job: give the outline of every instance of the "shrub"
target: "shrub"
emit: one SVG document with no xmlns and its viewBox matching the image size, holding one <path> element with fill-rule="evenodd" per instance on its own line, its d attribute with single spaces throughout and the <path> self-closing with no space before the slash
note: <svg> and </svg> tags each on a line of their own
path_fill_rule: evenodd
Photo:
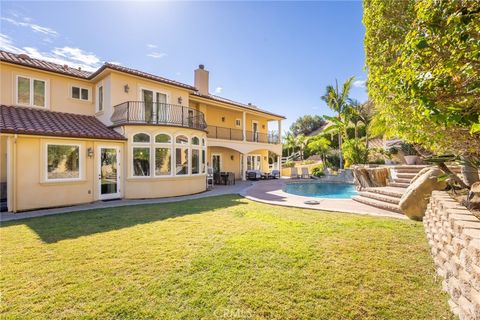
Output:
<svg viewBox="0 0 480 320">
<path fill-rule="evenodd" d="M 324 170 L 325 168 L 323 164 L 321 164 L 316 166 L 311 169 L 312 175 L 317 177 L 321 177 L 325 175 Z"/>
<path fill-rule="evenodd" d="M 363 142 L 359 139 L 349 139 L 344 142 L 342 146 L 343 155 L 345 159 L 345 167 L 348 167 L 349 165 L 366 163 L 368 158 L 368 150 Z"/>
<path fill-rule="evenodd" d="M 295 166 L 295 163 L 292 161 L 287 161 L 284 165 L 283 163 L 283 167 L 286 168 L 290 168 Z"/>
</svg>

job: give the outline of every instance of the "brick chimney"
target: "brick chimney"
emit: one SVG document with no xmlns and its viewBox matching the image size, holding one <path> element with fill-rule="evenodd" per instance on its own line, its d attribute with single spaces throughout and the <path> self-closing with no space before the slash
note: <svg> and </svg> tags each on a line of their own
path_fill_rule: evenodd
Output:
<svg viewBox="0 0 480 320">
<path fill-rule="evenodd" d="M 200 64 L 198 68 L 194 71 L 194 85 L 198 90 L 200 94 L 207 95 L 209 94 L 209 73 L 205 68 L 203 64 Z"/>
</svg>

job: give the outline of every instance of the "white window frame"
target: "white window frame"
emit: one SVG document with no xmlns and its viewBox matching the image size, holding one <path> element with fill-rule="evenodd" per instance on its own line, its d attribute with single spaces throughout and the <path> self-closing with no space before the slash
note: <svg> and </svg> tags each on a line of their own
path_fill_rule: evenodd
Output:
<svg viewBox="0 0 480 320">
<path fill-rule="evenodd" d="M 240 128 L 241 128 L 242 124 L 241 126 L 241 120 L 242 119 L 238 118 L 236 119 L 235 120 L 235 127 Z"/>
<path fill-rule="evenodd" d="M 174 142 L 173 135 L 165 132 L 159 132 L 154 135 L 153 143 L 152 141 L 153 149 L 153 159 L 154 157 L 153 166 L 154 170 L 153 171 L 154 177 L 159 178 L 170 178 L 175 175 L 174 174 L 175 166 L 175 161 L 174 146 L 173 148 Z M 170 174 L 168 175 L 157 175 L 156 172 L 156 148 L 169 148 L 170 150 Z M 161 134 L 162 134 L 166 135 L 170 137 L 170 143 L 160 143 L 156 142 L 156 137 Z"/>
<path fill-rule="evenodd" d="M 138 101 L 143 101 L 143 97 L 142 92 L 144 90 L 151 91 L 153 94 L 153 104 L 157 103 L 156 98 L 156 93 L 160 93 L 161 94 L 166 95 L 166 104 L 170 104 L 170 92 L 152 88 L 150 87 L 144 87 L 142 86 L 138 88 Z M 141 118 L 144 119 L 145 115 L 145 111 L 142 107 L 141 110 Z M 156 111 L 155 107 L 152 111 L 154 119 L 155 118 L 157 117 Z"/>
<path fill-rule="evenodd" d="M 136 179 L 147 179 L 153 177 L 152 172 L 152 135 L 146 132 L 136 132 L 131 135 L 130 159 L 131 165 L 130 163 L 131 172 L 130 177 Z M 134 174 L 135 170 L 134 169 L 134 158 L 133 160 L 134 152 L 134 148 L 148 148 L 149 150 L 149 175 L 147 176 L 138 176 Z M 145 134 L 149 136 L 151 141 L 147 142 L 134 142 L 134 136 L 138 134 Z"/>
<path fill-rule="evenodd" d="M 71 85 L 70 88 L 70 93 L 69 97 L 74 100 L 86 102 L 91 102 L 92 97 L 91 96 L 91 88 L 81 86 L 77 85 Z M 82 88 L 83 89 L 88 91 L 88 98 L 87 100 L 80 98 L 82 97 L 81 92 Z M 73 95 L 73 88 L 79 88 L 80 90 L 79 94 L 79 98 L 74 98 Z"/>
<path fill-rule="evenodd" d="M 211 156 L 211 165 L 212 169 L 214 169 L 213 164 L 213 160 L 214 156 L 219 156 L 220 164 L 219 169 L 221 173 L 222 171 L 223 157 L 221 153 L 212 153 Z"/>
<path fill-rule="evenodd" d="M 15 78 L 15 101 L 17 105 L 21 106 L 25 106 L 38 108 L 45 109 L 49 109 L 49 84 L 48 80 L 34 77 L 20 74 L 17 74 Z M 28 104 L 20 103 L 18 100 L 18 81 L 20 77 L 23 78 L 29 79 L 30 83 L 29 102 Z M 44 82 L 45 86 L 45 100 L 44 102 L 45 106 L 38 106 L 34 104 L 34 82 L 35 80 Z"/>
<path fill-rule="evenodd" d="M 255 158 L 260 157 L 259 166 L 259 171 L 262 171 L 262 155 L 258 154 L 249 154 L 245 155 L 247 158 L 247 162 L 246 160 L 247 166 L 246 170 L 258 170 L 254 168 L 252 169 L 248 169 L 248 157 L 251 157 L 255 160 L 251 163 L 253 164 L 257 159 Z"/>
<path fill-rule="evenodd" d="M 44 159 L 45 159 L 44 172 L 45 176 L 44 180 L 47 182 L 67 182 L 82 181 L 83 179 L 84 154 L 83 151 L 82 144 L 76 143 L 66 143 L 60 142 L 56 143 L 52 142 L 47 142 L 46 144 L 45 142 Z M 78 146 L 79 148 L 79 177 L 77 178 L 70 178 L 50 179 L 48 176 L 48 148 L 50 145 L 59 146 Z"/>
<path fill-rule="evenodd" d="M 204 149 L 202 146 L 202 138 L 198 136 L 192 136 L 190 140 L 191 149 L 190 154 L 190 158 L 191 166 L 190 171 L 192 176 L 197 176 L 203 174 L 202 169 L 202 150 Z M 199 169 L 198 173 L 193 173 L 193 150 L 198 150 L 199 154 L 199 162 L 198 160 Z M 197 138 L 199 143 L 196 145 L 193 144 L 193 138 Z"/>
<path fill-rule="evenodd" d="M 192 154 L 191 149 L 191 137 L 186 134 L 182 133 L 179 133 L 174 136 L 173 144 L 174 162 L 173 166 L 174 170 L 173 172 L 174 176 L 179 177 L 191 176 L 192 175 L 191 164 L 191 158 Z M 187 163 L 187 173 L 185 174 L 177 174 L 176 169 L 176 162 L 177 158 L 176 151 L 177 148 L 185 148 L 188 150 Z M 185 144 L 177 143 L 176 140 L 178 136 L 182 136 L 186 137 L 188 141 L 187 144 Z"/>
<path fill-rule="evenodd" d="M 96 89 L 95 98 L 96 104 L 95 102 L 96 113 L 103 113 L 105 109 L 105 87 L 103 81 L 101 81 L 96 85 Z M 100 110 L 100 106 L 99 91 L 100 88 L 102 88 L 102 110 Z"/>
</svg>

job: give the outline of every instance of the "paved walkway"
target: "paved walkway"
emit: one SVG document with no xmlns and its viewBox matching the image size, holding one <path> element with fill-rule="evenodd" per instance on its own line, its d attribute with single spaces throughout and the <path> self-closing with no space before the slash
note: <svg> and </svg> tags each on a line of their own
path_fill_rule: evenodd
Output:
<svg viewBox="0 0 480 320">
<path fill-rule="evenodd" d="M 154 204 L 175 202 L 222 195 L 233 194 L 240 194 L 245 189 L 251 186 L 254 183 L 247 181 L 237 181 L 235 185 L 231 185 L 225 186 L 221 185 L 217 185 L 211 190 L 196 194 L 176 197 L 150 199 L 132 200 L 125 199 L 108 201 L 99 201 L 91 203 L 66 207 L 39 210 L 16 213 L 16 214 L 6 212 L 2 212 L 0 216 L 0 222 L 3 222 L 28 218 L 59 214 L 96 209 L 145 204 Z"/>
<path fill-rule="evenodd" d="M 258 181 L 251 187 L 243 190 L 240 194 L 245 197 L 251 200 L 265 203 L 275 205 L 304 208 L 327 211 L 343 212 L 395 218 L 406 219 L 405 215 L 384 210 L 360 203 L 350 199 L 325 199 L 299 196 L 287 193 L 281 190 L 288 180 L 280 180 Z M 319 204 L 311 205 L 305 204 L 304 202 L 310 200 L 315 200 L 319 202 Z"/>
<path fill-rule="evenodd" d="M 99 201 L 87 204 L 58 208 L 38 210 L 18 213 L 14 214 L 5 212 L 2 212 L 0 216 L 0 222 L 67 213 L 72 212 L 96 209 L 145 204 L 155 204 L 175 202 L 229 194 L 239 194 L 251 200 L 274 205 L 305 208 L 318 210 L 353 213 L 395 218 L 406 219 L 404 215 L 380 209 L 356 202 L 350 199 L 326 199 L 306 197 L 289 194 L 282 191 L 284 184 L 290 180 L 282 179 L 280 180 L 272 180 L 252 182 L 238 182 L 232 186 L 217 186 L 212 190 L 193 195 L 165 198 L 134 200 L 127 200 Z M 317 200 L 320 204 L 312 205 L 303 203 L 308 200 Z"/>
</svg>

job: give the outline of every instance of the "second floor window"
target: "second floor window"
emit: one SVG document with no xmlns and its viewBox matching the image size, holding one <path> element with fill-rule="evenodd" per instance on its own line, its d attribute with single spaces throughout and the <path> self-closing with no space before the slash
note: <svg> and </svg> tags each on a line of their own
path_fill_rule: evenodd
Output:
<svg viewBox="0 0 480 320">
<path fill-rule="evenodd" d="M 73 99 L 77 99 L 85 101 L 89 101 L 89 89 L 73 86 L 71 88 L 71 96 Z"/>
<path fill-rule="evenodd" d="M 104 107 L 104 96 L 103 87 L 102 85 L 97 87 L 97 112 L 102 112 Z"/>
<path fill-rule="evenodd" d="M 17 104 L 24 105 L 40 107 L 46 107 L 46 81 L 22 76 L 17 76 Z"/>
</svg>

